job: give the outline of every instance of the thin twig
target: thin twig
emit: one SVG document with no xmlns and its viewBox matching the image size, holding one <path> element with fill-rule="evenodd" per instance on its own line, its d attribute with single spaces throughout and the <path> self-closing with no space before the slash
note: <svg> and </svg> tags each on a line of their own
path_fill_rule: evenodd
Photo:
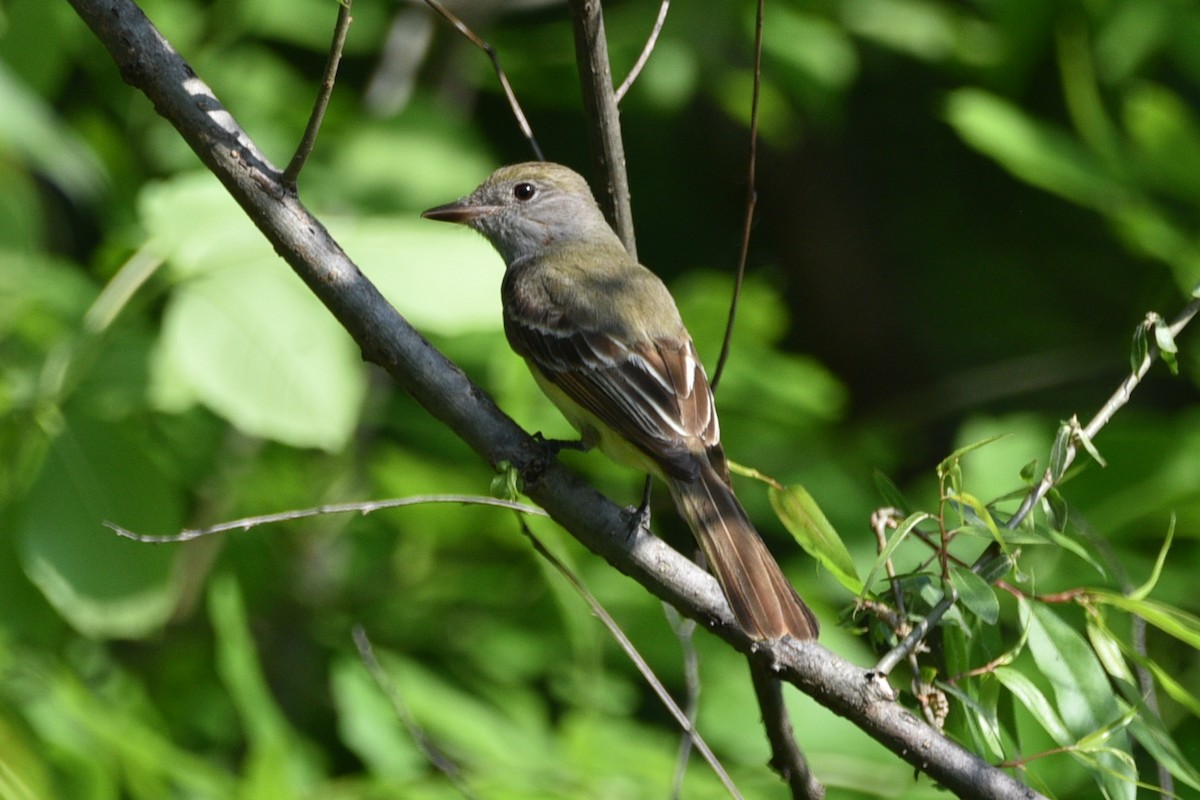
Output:
<svg viewBox="0 0 1200 800">
<path fill-rule="evenodd" d="M 321 84 L 305 131 L 297 150 L 282 176 L 280 180 L 289 191 L 295 191 L 298 177 L 314 147 L 335 83 L 337 73 L 349 26 L 352 20 L 351 13 L 352 0 L 339 0 L 339 10 L 332 41 Z"/>
<path fill-rule="evenodd" d="M 1088 441 L 1094 440 L 1100 431 L 1129 400 L 1133 392 L 1160 354 L 1158 345 L 1151 343 L 1136 370 L 1127 377 L 1104 405 L 1079 432 L 1078 438 Z M 1056 477 L 1048 467 L 1040 482 L 1028 495 L 1005 527 L 1015 529 L 1054 485 Z M 1200 299 L 1193 299 L 1169 326 L 1170 333 L 1175 338 L 1200 310 Z M 1076 440 L 1072 439 L 1067 446 L 1059 474 L 1063 474 L 1077 456 Z"/>
<path fill-rule="evenodd" d="M 771 669 L 754 659 L 750 659 L 751 677 L 772 752 L 770 765 L 786 782 L 794 800 L 820 800 L 825 797 L 825 787 L 814 776 L 803 752 L 795 742 L 794 733 L 783 698 L 781 682 Z"/>
<path fill-rule="evenodd" d="M 176 534 L 164 535 L 149 535 L 136 533 L 107 520 L 102 523 L 120 536 L 144 543 L 171 543 L 184 542 L 231 530 L 247 530 L 262 525 L 307 518 L 328 514 L 356 512 L 364 516 L 375 511 L 421 504 L 446 503 L 495 506 L 537 516 L 549 516 L 545 511 L 537 507 L 508 500 L 484 496 L 445 494 L 434 494 L 375 501 L 328 504 L 305 509 L 296 509 L 270 514 L 247 517 L 197 529 L 185 529 Z"/>
<path fill-rule="evenodd" d="M 659 11 L 649 37 L 638 58 L 625 79 L 614 93 L 614 99 L 616 103 L 620 103 L 644 67 L 655 47 L 669 10 L 670 0 L 662 0 Z"/>
<path fill-rule="evenodd" d="M 531 530 L 524 519 L 519 518 L 522 531 L 531 542 L 536 552 L 549 562 L 584 600 L 613 637 L 696 748 L 710 765 L 730 795 L 738 800 L 744 799 L 729 775 L 699 733 L 691 719 L 682 711 L 622 629 L 570 568 L 554 555 Z"/>
<path fill-rule="evenodd" d="M 364 628 L 356 624 L 352 630 L 352 636 L 361 660 L 374 681 L 387 697 L 400 721 L 428 763 L 445 776 L 462 796 L 473 799 L 476 795 L 469 788 L 459 768 L 434 742 L 424 729 L 412 716 L 390 675 L 379 662 Z"/>
<path fill-rule="evenodd" d="M 630 255 L 636 259 L 637 254 L 625 157 L 617 105 L 614 93 L 600 0 L 570 0 L 572 15 L 576 56 L 592 153 L 599 175 L 605 179 L 604 191 L 600 193 L 599 201 L 602 209 Z"/>
<path fill-rule="evenodd" d="M 1092 441 L 1112 418 L 1130 399 L 1134 390 L 1160 355 L 1158 345 L 1151 341 L 1141 361 L 1103 406 L 1066 446 L 1061 465 L 1049 466 L 1039 483 L 1032 488 L 1018 509 L 1005 525 L 1006 529 L 1012 530 L 1018 527 L 1057 482 L 1055 475 L 1063 475 L 1077 456 L 1076 440 Z M 909 634 L 877 663 L 874 671 L 887 674 L 921 642 L 928 633 L 944 616 L 958 599 L 957 593 L 951 586 L 941 600 L 917 623 Z M 988 548 L 972 566 L 972 571 L 980 575 L 994 573 L 993 583 L 1005 574 L 997 569 L 1008 559 L 993 546 Z M 1176 338 L 1200 310 L 1200 299 L 1192 299 L 1168 327 L 1171 336 Z"/>
<path fill-rule="evenodd" d="M 757 203 L 756 172 L 760 94 L 762 70 L 763 23 L 765 0 L 758 0 L 756 11 L 754 54 L 754 77 L 752 89 L 747 176 L 747 198 L 741 246 L 727 322 L 721 349 L 710 384 L 714 392 L 717 388 L 729 356 L 737 311 L 747 263 L 752 226 Z"/>
<path fill-rule="evenodd" d="M 698 716 L 701 685 L 699 670 L 699 658 L 695 647 L 694 634 L 696 627 L 696 622 L 690 618 L 684 617 L 672 606 L 664 603 L 664 612 L 672 629 L 680 643 L 686 692 L 686 715 L 691 724 L 695 725 Z M 682 796 L 683 783 L 692 748 L 691 738 L 686 736 L 681 737 L 677 758 L 675 775 L 673 779 L 671 797 L 676 800 Z"/>
<path fill-rule="evenodd" d="M 498 54 L 490 44 L 471 30 L 462 20 L 447 9 L 436 0 L 425 0 L 426 4 L 444 18 L 467 39 L 488 55 L 517 122 L 523 134 L 529 142 L 537 160 L 544 161 L 545 157 L 534 135 L 531 127 L 512 89 L 506 74 L 501 66 Z"/>
</svg>

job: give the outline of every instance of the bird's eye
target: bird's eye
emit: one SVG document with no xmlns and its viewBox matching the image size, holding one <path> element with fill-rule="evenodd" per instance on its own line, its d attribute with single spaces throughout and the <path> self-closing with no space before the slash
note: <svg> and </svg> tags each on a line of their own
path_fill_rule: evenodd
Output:
<svg viewBox="0 0 1200 800">
<path fill-rule="evenodd" d="M 525 182 L 519 182 L 513 188 L 513 195 L 517 200 L 522 202 L 530 200 L 537 194 L 537 188 L 533 183 Z"/>
</svg>

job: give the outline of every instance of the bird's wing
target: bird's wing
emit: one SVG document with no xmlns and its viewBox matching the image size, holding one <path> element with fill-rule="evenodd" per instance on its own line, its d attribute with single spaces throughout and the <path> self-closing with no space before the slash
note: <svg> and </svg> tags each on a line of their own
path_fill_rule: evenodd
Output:
<svg viewBox="0 0 1200 800">
<path fill-rule="evenodd" d="M 690 337 L 682 330 L 682 335 L 627 342 L 607 331 L 581 329 L 563 317 L 533 321 L 510 312 L 505 319 L 506 332 L 515 349 L 578 405 L 651 457 L 668 472 L 682 478 L 695 478 L 695 455 L 719 444 L 719 429 L 710 387 Z"/>
</svg>

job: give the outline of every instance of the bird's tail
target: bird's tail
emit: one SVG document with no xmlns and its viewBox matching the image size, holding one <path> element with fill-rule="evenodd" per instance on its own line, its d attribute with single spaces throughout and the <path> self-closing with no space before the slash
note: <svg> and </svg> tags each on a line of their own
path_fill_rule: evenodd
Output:
<svg viewBox="0 0 1200 800">
<path fill-rule="evenodd" d="M 666 482 L 678 510 L 695 535 L 731 606 L 737 620 L 750 636 L 759 640 L 774 640 L 788 633 L 798 639 L 816 639 L 819 632 L 819 624 L 813 613 L 794 590 L 767 549 L 727 481 L 706 459 L 700 458 L 701 468 L 698 479 L 690 480 L 668 476 Z"/>
</svg>

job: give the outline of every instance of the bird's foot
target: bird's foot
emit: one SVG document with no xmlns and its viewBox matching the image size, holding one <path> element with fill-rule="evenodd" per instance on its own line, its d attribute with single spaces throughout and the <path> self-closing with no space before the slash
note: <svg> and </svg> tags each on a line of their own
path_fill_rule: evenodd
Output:
<svg viewBox="0 0 1200 800">
<path fill-rule="evenodd" d="M 636 507 L 627 507 L 626 511 L 629 515 L 630 521 L 628 536 L 630 540 L 636 539 L 642 531 L 650 532 L 651 513 L 650 506 L 652 482 L 652 478 L 647 475 L 641 504 Z"/>
<path fill-rule="evenodd" d="M 540 431 L 533 434 L 534 440 L 544 447 L 551 456 L 556 457 L 561 452 L 565 450 L 571 450 L 585 452 L 590 449 L 590 444 L 583 439 L 575 440 L 553 439 L 546 438 Z"/>
</svg>

